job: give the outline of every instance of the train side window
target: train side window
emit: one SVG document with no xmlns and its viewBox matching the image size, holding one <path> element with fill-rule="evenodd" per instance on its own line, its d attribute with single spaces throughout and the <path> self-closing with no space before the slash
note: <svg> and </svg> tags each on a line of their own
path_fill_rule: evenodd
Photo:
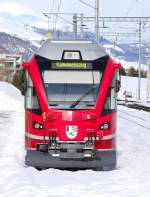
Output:
<svg viewBox="0 0 150 197">
<path fill-rule="evenodd" d="M 104 106 L 104 110 L 108 111 L 115 110 L 117 106 L 117 92 L 116 83 L 117 77 L 117 73 L 116 73 L 113 79 L 107 95 L 107 96 Z"/>
<path fill-rule="evenodd" d="M 121 85 L 121 76 L 119 72 L 120 71 L 116 71 L 116 92 L 118 93 L 120 91 Z"/>
<path fill-rule="evenodd" d="M 112 89 L 112 86 L 109 90 L 106 100 L 104 105 L 104 109 L 107 110 L 115 110 L 117 105 L 116 100 L 116 92 L 114 86 Z"/>
<path fill-rule="evenodd" d="M 27 88 L 25 96 L 25 108 L 28 109 L 40 109 L 40 108 L 36 94 L 36 92 L 31 79 L 28 73 L 27 74 Z"/>
</svg>

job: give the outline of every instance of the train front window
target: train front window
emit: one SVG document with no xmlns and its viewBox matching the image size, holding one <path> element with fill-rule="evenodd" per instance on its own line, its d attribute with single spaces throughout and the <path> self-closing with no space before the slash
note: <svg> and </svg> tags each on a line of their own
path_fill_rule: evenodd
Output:
<svg viewBox="0 0 150 197">
<path fill-rule="evenodd" d="M 75 70 L 71 71 L 65 70 L 67 71 L 59 70 L 46 70 L 43 72 L 43 76 L 45 88 L 50 108 L 63 109 L 91 109 L 95 108 L 95 106 L 99 89 L 100 82 L 102 77 L 102 73 L 99 71 L 83 71 Z"/>
</svg>

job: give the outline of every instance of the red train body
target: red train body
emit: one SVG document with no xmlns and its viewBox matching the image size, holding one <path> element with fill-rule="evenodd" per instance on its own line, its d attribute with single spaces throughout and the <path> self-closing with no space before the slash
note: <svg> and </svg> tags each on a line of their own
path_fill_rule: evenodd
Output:
<svg viewBox="0 0 150 197">
<path fill-rule="evenodd" d="M 25 141 L 27 153 L 26 156 L 26 165 L 42 168 L 46 168 L 50 167 L 59 168 L 90 168 L 94 169 L 104 167 L 116 167 L 116 100 L 119 87 L 118 75 L 117 75 L 120 65 L 114 63 L 110 57 L 105 52 L 97 43 L 84 41 L 47 41 L 41 48 L 32 58 L 29 62 L 23 64 L 23 67 L 27 70 L 27 74 L 25 100 Z"/>
</svg>

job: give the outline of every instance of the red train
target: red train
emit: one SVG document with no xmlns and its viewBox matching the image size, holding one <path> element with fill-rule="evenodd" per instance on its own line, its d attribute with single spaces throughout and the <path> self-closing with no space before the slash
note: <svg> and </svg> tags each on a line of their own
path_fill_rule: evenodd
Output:
<svg viewBox="0 0 150 197">
<path fill-rule="evenodd" d="M 114 168 L 116 165 L 116 123 L 117 93 L 120 87 L 120 82 L 118 76 L 120 65 L 113 62 L 113 61 L 103 48 L 99 46 L 96 42 L 90 41 L 53 41 L 47 40 L 29 62 L 22 64 L 26 70 L 25 101 L 25 142 L 27 151 L 25 161 L 27 165 L 39 168 L 47 168 L 51 167 L 56 168 L 85 168 L 100 169 L 104 167 L 109 167 Z"/>
</svg>

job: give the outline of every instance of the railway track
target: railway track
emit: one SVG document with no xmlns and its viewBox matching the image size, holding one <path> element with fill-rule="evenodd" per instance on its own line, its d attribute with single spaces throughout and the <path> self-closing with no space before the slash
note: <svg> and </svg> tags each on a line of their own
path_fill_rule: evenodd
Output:
<svg viewBox="0 0 150 197">
<path fill-rule="evenodd" d="M 135 109 L 142 110 L 148 112 L 150 112 L 150 107 L 141 105 L 142 104 L 131 103 L 133 104 L 128 103 L 130 104 L 127 104 L 127 107 Z"/>
<path fill-rule="evenodd" d="M 121 110 L 118 110 L 119 114 L 119 118 L 120 117 L 124 119 L 137 125 L 146 129 L 150 130 L 150 124 L 148 120 L 149 119 L 145 119 L 134 114 L 134 111 L 132 114 L 125 112 Z"/>
<path fill-rule="evenodd" d="M 119 113 L 120 113 L 124 114 L 133 118 L 137 118 L 135 119 L 142 121 L 140 120 L 147 122 L 148 120 L 144 118 L 138 116 L 134 114 L 130 115 L 132 114 L 119 110 L 118 109 Z"/>
<path fill-rule="evenodd" d="M 148 112 L 150 112 L 150 107 L 142 105 L 143 104 L 137 103 L 134 101 L 125 102 L 124 100 L 118 100 L 118 105 L 126 106 L 126 107 L 134 109 L 141 110 Z"/>
</svg>

